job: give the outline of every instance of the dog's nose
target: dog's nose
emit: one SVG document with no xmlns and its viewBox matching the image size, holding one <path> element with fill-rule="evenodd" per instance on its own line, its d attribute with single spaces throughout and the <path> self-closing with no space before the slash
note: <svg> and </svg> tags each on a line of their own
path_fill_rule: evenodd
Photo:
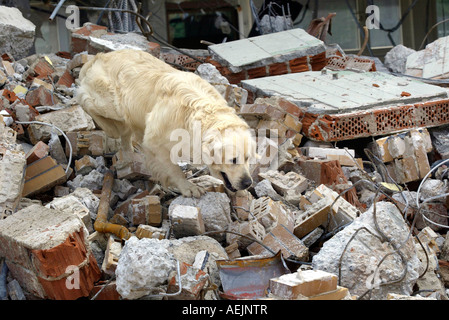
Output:
<svg viewBox="0 0 449 320">
<path fill-rule="evenodd" d="M 248 188 L 252 185 L 253 181 L 251 178 L 252 177 L 247 177 L 243 179 L 242 179 L 240 184 L 241 186 L 242 191 L 243 189 L 247 189 Z"/>
</svg>

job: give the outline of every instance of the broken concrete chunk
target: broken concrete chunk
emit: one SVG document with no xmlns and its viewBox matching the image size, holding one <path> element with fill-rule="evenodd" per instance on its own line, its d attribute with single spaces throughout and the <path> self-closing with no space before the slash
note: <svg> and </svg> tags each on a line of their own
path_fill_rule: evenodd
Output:
<svg viewBox="0 0 449 320">
<path fill-rule="evenodd" d="M 6 219 L 0 221 L 0 255 L 6 258 L 8 267 L 13 277 L 19 281 L 22 287 L 31 293 L 39 297 L 59 300 L 76 299 L 83 296 L 88 296 L 94 284 L 100 278 L 100 271 L 94 258 L 90 252 L 87 240 L 87 231 L 78 216 L 67 212 L 47 208 L 40 205 L 34 204 L 19 211 Z M 71 282 L 69 271 L 76 267 L 79 271 L 79 287 L 67 286 L 66 283 Z"/>
<path fill-rule="evenodd" d="M 104 174 L 100 173 L 95 169 L 91 171 L 90 172 L 90 173 L 84 176 L 80 175 L 77 175 L 73 180 L 69 181 L 67 181 L 67 185 L 73 190 L 77 188 L 87 188 L 91 190 L 101 190 L 103 184 Z"/>
<path fill-rule="evenodd" d="M 175 205 L 170 209 L 169 215 L 172 225 L 172 229 L 175 237 L 179 238 L 187 236 L 202 235 L 205 231 L 204 224 L 200 210 L 198 207 L 189 206 L 181 205 Z"/>
<path fill-rule="evenodd" d="M 176 269 L 176 261 L 173 255 L 167 249 L 169 243 L 160 240 L 144 238 L 139 240 L 137 237 L 132 237 L 126 241 L 120 255 L 116 269 L 116 280 L 117 290 L 123 299 L 137 299 L 142 297 L 151 293 L 153 289 L 168 282 L 170 273 Z"/>
<path fill-rule="evenodd" d="M 2 53 L 7 52 L 13 56 L 17 60 L 18 60 L 29 55 L 31 49 L 34 43 L 35 30 L 36 26 L 30 21 L 24 18 L 20 10 L 16 8 L 12 7 L 0 6 L 0 48 L 2 48 Z"/>
<path fill-rule="evenodd" d="M 199 208 L 204 222 L 205 232 L 214 231 L 225 230 L 231 222 L 230 209 L 230 200 L 226 194 L 217 192 L 207 192 L 199 198 L 186 198 L 181 196 L 174 199 L 169 206 L 169 216 L 175 205 L 183 205 L 197 207 Z M 224 240 L 226 236 L 223 234 L 215 234 L 212 238 Z"/>
<path fill-rule="evenodd" d="M 293 231 L 294 223 L 294 218 L 292 212 L 280 201 L 274 201 L 268 197 L 263 197 L 258 199 L 254 199 L 251 204 L 250 211 L 253 217 L 259 221 L 265 228 L 266 232 L 270 232 L 276 225 L 281 224 L 285 226 L 288 230 Z"/>
<path fill-rule="evenodd" d="M 324 243 L 318 254 L 312 258 L 312 268 L 336 274 L 341 270 L 340 284 L 349 289 L 352 294 L 361 295 L 372 288 L 371 299 L 384 300 L 388 293 L 402 293 L 411 294 L 421 271 L 421 263 L 418 258 L 413 238 L 408 236 L 410 231 L 401 214 L 394 204 L 387 202 L 376 202 L 376 219 L 380 229 L 391 241 L 384 242 L 374 224 L 373 207 L 364 213 L 351 224 Z M 382 286 L 380 284 L 393 280 L 400 279 L 405 271 L 406 264 L 407 270 L 402 281 L 394 284 Z M 406 241 L 401 247 L 401 255 L 396 254 L 393 244 L 399 245 Z M 385 257 L 381 264 L 379 262 Z M 338 265 L 341 260 L 341 266 Z"/>
<path fill-rule="evenodd" d="M 337 290 L 337 285 L 338 279 L 336 275 L 320 270 L 308 270 L 302 271 L 300 270 L 294 273 L 282 275 L 277 278 L 270 279 L 270 289 L 273 295 L 289 300 L 294 300 L 303 297 L 309 297 L 328 292 Z"/>
<path fill-rule="evenodd" d="M 202 175 L 202 176 L 194 178 L 189 179 L 191 182 L 205 189 L 205 191 L 210 192 L 224 192 L 225 188 L 224 189 L 224 184 L 222 180 L 216 178 L 209 175 Z"/>
<path fill-rule="evenodd" d="M 274 252 L 281 251 L 284 258 L 289 258 L 294 260 L 303 261 L 307 261 L 309 253 L 308 249 L 303 242 L 294 235 L 282 224 L 278 224 L 268 233 L 266 235 L 263 240 L 263 244 L 269 248 Z M 273 253 L 269 251 L 265 247 L 261 245 L 257 242 L 254 242 L 246 248 L 253 255 L 269 255 Z"/>
<path fill-rule="evenodd" d="M 292 171 L 284 174 L 278 171 L 270 170 L 259 174 L 260 178 L 266 179 L 270 181 L 273 187 L 279 194 L 283 196 L 286 201 L 290 202 L 295 205 L 299 204 L 300 197 L 303 192 L 308 188 L 308 182 L 306 178 L 297 173 Z"/>
<path fill-rule="evenodd" d="M 385 67 L 389 68 L 392 72 L 405 74 L 406 70 L 407 58 L 412 54 L 416 52 L 414 49 L 408 48 L 401 44 L 399 44 L 391 49 L 390 51 L 386 53 L 384 63 Z"/>
<path fill-rule="evenodd" d="M 118 238 L 113 235 L 110 235 L 106 245 L 105 256 L 101 267 L 102 271 L 111 276 L 115 276 L 115 272 L 122 249 L 122 240 Z"/>
<path fill-rule="evenodd" d="M 161 240 L 166 238 L 166 235 L 167 231 L 161 228 L 154 227 L 149 225 L 142 225 L 142 224 L 137 227 L 136 234 L 136 235 L 139 239 L 146 238 L 152 238 Z"/>
<path fill-rule="evenodd" d="M 92 119 L 78 104 L 72 107 L 65 108 L 61 110 L 54 111 L 37 116 L 35 120 L 41 122 L 47 123 L 55 126 L 64 132 L 91 130 L 95 129 L 95 125 Z M 50 132 L 55 129 L 50 126 L 38 124 L 33 124 L 28 127 L 28 133 L 33 144 L 34 144 L 41 140 L 47 142 L 50 138 Z M 58 131 L 57 131 L 58 135 L 62 134 Z"/>
<path fill-rule="evenodd" d="M 278 201 L 282 200 L 282 198 L 274 189 L 270 181 L 266 179 L 264 179 L 255 185 L 254 189 L 258 197 L 270 197 L 273 201 Z"/>
<path fill-rule="evenodd" d="M 90 234 L 94 231 L 94 230 L 90 213 L 89 209 L 82 203 L 79 199 L 72 195 L 68 195 L 63 197 L 58 198 L 54 198 L 52 201 L 45 205 L 48 208 L 59 210 L 74 214 L 78 216 L 83 222 Z"/>
<path fill-rule="evenodd" d="M 0 124 L 0 220 L 15 212 L 19 204 L 24 185 L 24 178 L 26 162 L 25 153 L 21 145 L 16 142 L 16 135 L 15 131 L 1 123 Z"/>
</svg>

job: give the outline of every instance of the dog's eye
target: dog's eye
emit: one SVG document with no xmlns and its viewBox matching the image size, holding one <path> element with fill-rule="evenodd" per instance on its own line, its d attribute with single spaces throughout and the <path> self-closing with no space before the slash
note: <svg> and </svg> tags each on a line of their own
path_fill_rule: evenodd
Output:
<svg viewBox="0 0 449 320">
<path fill-rule="evenodd" d="M 237 164 L 237 158 L 233 158 L 232 161 L 233 164 Z"/>
</svg>

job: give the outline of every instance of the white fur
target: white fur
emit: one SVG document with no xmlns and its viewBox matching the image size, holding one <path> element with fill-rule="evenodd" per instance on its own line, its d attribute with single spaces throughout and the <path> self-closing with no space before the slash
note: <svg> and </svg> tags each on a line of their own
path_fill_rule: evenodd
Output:
<svg viewBox="0 0 449 320">
<path fill-rule="evenodd" d="M 132 152 L 132 139 L 140 144 L 145 155 L 147 164 L 152 176 L 166 186 L 176 186 L 184 196 L 199 196 L 205 191 L 186 180 L 179 166 L 170 160 L 170 149 L 177 143 L 169 140 L 171 132 L 176 129 L 185 129 L 192 135 L 194 121 L 200 121 L 202 130 L 206 132 L 202 144 L 202 151 L 210 144 L 214 150 L 234 150 L 230 152 L 223 152 L 223 156 L 239 159 L 237 164 L 227 164 L 231 160 L 223 158 L 208 165 L 212 175 L 226 182 L 222 173 L 226 173 L 232 188 L 238 190 L 248 187 L 249 172 L 248 158 L 255 156 L 254 142 L 250 134 L 248 125 L 241 119 L 212 85 L 193 73 L 180 71 L 147 53 L 139 50 L 122 50 L 113 52 L 97 54 L 95 58 L 86 63 L 81 70 L 80 75 L 81 84 L 77 94 L 78 102 L 108 136 L 121 139 L 123 151 Z M 204 151 L 202 159 L 210 160 L 209 154 Z"/>
</svg>

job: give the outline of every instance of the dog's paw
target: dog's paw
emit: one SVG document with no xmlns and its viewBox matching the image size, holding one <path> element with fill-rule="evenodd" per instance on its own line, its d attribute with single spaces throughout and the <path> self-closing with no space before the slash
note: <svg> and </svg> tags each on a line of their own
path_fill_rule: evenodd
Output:
<svg viewBox="0 0 449 320">
<path fill-rule="evenodd" d="M 184 197 L 191 197 L 198 198 L 202 196 L 205 192 L 205 189 L 196 185 L 192 183 L 187 181 L 187 183 L 183 185 L 180 189 L 181 192 Z"/>
</svg>

